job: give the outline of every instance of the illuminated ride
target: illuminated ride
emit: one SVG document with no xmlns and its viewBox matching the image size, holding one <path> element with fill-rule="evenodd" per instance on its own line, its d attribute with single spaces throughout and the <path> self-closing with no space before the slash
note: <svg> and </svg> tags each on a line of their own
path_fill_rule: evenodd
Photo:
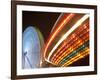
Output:
<svg viewBox="0 0 100 80">
<path fill-rule="evenodd" d="M 54 25 L 49 37 L 45 45 L 44 52 L 44 59 L 48 62 L 54 65 L 59 67 L 60 66 L 64 67 L 68 66 L 81 59 L 84 58 L 89 55 L 90 50 L 89 45 L 89 15 L 87 14 L 76 14 L 72 13 L 68 14 L 62 13 L 59 17 L 55 24 Z"/>
</svg>

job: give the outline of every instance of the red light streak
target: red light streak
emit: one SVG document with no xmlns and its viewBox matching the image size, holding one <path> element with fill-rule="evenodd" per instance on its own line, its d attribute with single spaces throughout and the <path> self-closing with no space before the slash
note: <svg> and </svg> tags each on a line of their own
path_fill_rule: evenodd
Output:
<svg viewBox="0 0 100 80">
<path fill-rule="evenodd" d="M 69 19 L 72 19 L 73 18 L 75 14 L 71 13 L 69 15 L 65 17 L 65 18 L 58 27 L 52 34 L 50 38 L 49 39 L 49 40 L 46 45 L 45 47 L 44 54 L 44 58 L 45 56 L 45 55 L 49 46 L 54 39 L 55 37 L 61 30 L 64 26 L 66 24 L 71 20 Z"/>
<path fill-rule="evenodd" d="M 79 37 L 78 37 L 81 34 L 83 35 L 86 34 L 85 36 L 83 37 L 84 39 L 82 40 L 82 38 L 81 38 L 82 42 L 84 41 L 84 39 L 86 39 L 86 37 L 85 37 L 87 35 L 89 37 L 89 33 L 86 32 L 89 32 L 89 29 L 88 29 L 89 28 L 89 23 L 84 24 L 83 26 L 80 27 L 75 31 L 75 33 L 73 34 L 67 39 L 67 41 L 64 41 L 64 43 L 62 45 L 58 50 L 51 59 L 52 62 L 55 62 L 55 60 L 57 60 L 58 57 L 62 55 L 62 53 L 64 53 L 64 51 L 68 48 L 68 46 L 71 46 L 72 45 L 73 41 L 75 41 L 78 40 Z M 71 43 L 69 44 L 69 43 Z M 86 33 L 87 33 L 87 34 Z M 77 34 L 77 35 L 76 35 Z M 84 38 L 85 37 L 85 38 Z M 89 38 L 88 38 L 89 39 Z M 65 46 L 66 46 L 66 47 Z"/>
</svg>

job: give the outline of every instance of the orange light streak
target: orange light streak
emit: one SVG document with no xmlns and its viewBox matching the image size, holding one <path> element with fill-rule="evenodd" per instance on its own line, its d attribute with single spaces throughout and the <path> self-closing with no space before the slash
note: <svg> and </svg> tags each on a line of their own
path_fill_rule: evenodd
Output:
<svg viewBox="0 0 100 80">
<path fill-rule="evenodd" d="M 78 41 L 75 42 L 73 45 L 70 46 L 68 50 L 68 47 L 66 46 L 65 49 L 62 50 L 67 50 L 65 52 L 63 51 L 64 53 L 62 53 L 62 51 L 61 52 L 59 52 L 59 54 L 53 59 L 53 62 L 57 61 L 57 60 L 59 60 L 60 57 L 64 56 L 65 54 L 68 54 L 70 51 L 69 50 L 71 46 L 73 50 L 74 50 L 83 44 L 85 42 L 89 39 L 89 36 L 88 33 L 84 36 L 85 38 L 84 38 L 86 41 L 83 41 L 84 40 L 78 39 Z M 61 54 L 59 55 L 59 54 Z M 61 56 L 59 57 L 59 56 Z"/>
<path fill-rule="evenodd" d="M 60 31 L 64 26 L 66 24 L 70 21 L 71 17 L 72 19 L 75 14 L 71 13 L 62 21 L 62 22 L 54 32 L 51 36 L 49 40 L 46 45 L 44 52 L 44 57 L 46 53 L 49 46 L 54 39 L 55 37 Z"/>
<path fill-rule="evenodd" d="M 78 42 L 75 43 L 75 45 L 78 45 L 76 47 L 70 46 L 64 53 L 62 53 L 62 55 L 60 57 L 58 57 L 58 59 L 54 62 L 57 64 L 65 57 L 68 56 L 70 53 L 73 52 L 75 49 L 78 48 L 80 45 L 82 45 L 83 43 L 82 41 L 79 40 Z M 80 42 L 79 41 L 80 41 Z"/>
<path fill-rule="evenodd" d="M 89 48 L 86 48 L 85 51 L 79 53 L 74 57 L 72 58 L 61 66 L 64 67 L 69 65 L 75 62 L 75 61 L 79 61 L 78 60 L 83 58 L 89 54 Z"/>
<path fill-rule="evenodd" d="M 62 54 L 59 58 L 58 56 L 58 59 L 54 62 L 57 64 L 65 57 L 71 53 L 72 51 L 71 50 L 67 50 L 63 53 Z M 76 43 L 74 44 L 76 45 L 71 46 L 74 52 L 75 48 L 76 49 L 84 43 L 84 42 L 78 42 Z M 88 41 L 88 38 L 87 38 L 85 42 L 87 41 Z M 61 57 L 61 58 L 60 59 L 60 57 Z"/>
<path fill-rule="evenodd" d="M 54 52 L 59 46 L 59 44 L 60 46 L 62 42 L 74 31 L 87 19 L 88 19 L 89 15 L 87 14 L 85 15 L 80 19 L 76 22 L 76 24 L 71 27 L 71 29 L 66 32 L 60 39 L 54 47 L 53 47 L 48 56 L 47 59 L 50 60 L 50 58 Z"/>
<path fill-rule="evenodd" d="M 67 40 L 67 42 L 64 42 L 63 45 L 60 47 L 54 55 L 54 57 L 50 60 L 54 62 L 56 59 L 55 57 L 58 57 L 59 55 L 56 54 L 59 53 L 61 54 L 66 49 L 64 47 L 65 45 L 68 46 L 68 45 L 66 45 L 68 43 L 68 41 L 70 41 L 70 40 Z M 89 32 L 89 29 L 87 29 L 88 25 L 86 24 L 84 26 L 81 27 L 88 30 L 86 32 Z M 72 37 L 71 39 L 73 40 L 74 39 L 75 40 L 74 38 L 75 38 L 76 35 L 73 35 L 71 36 Z M 81 29 L 79 28 L 79 30 L 77 30 L 79 32 L 80 31 L 81 32 Z M 82 34 L 85 33 L 84 31 Z M 85 37 L 86 35 L 84 37 Z M 79 33 L 80 34 L 80 33 Z M 69 39 L 70 39 L 70 38 Z M 66 47 L 67 48 L 67 47 Z M 59 52 L 60 51 L 60 52 Z"/>
</svg>

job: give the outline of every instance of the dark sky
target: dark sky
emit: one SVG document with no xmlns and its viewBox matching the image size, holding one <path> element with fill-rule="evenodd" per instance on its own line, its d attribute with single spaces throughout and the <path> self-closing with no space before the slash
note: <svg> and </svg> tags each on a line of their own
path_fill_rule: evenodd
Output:
<svg viewBox="0 0 100 80">
<path fill-rule="evenodd" d="M 23 11 L 23 32 L 25 29 L 26 28 L 29 26 L 34 26 L 38 28 L 42 33 L 45 40 L 47 40 L 48 36 L 49 35 L 52 28 L 54 24 L 58 18 L 60 14 L 61 13 L 57 13 L 43 12 L 34 12 L 30 11 L 32 12 L 27 11 Z"/>
<path fill-rule="evenodd" d="M 37 12 L 27 11 L 23 11 L 22 14 L 22 18 L 23 22 L 22 20 L 23 24 L 22 22 L 23 26 L 23 32 L 28 26 L 32 26 L 36 27 L 41 31 L 45 41 L 46 41 L 49 36 L 49 35 L 54 24 L 58 18 L 61 13 L 57 13 L 45 12 Z M 82 59 L 81 59 L 73 64 L 69 66 L 84 66 L 89 65 L 89 56 L 86 57 Z M 52 66 L 51 64 L 50 66 Z"/>
</svg>

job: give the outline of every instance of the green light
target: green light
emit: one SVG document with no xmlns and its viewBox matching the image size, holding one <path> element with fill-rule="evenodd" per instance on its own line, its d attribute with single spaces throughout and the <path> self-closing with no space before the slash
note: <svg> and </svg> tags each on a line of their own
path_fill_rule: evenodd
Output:
<svg viewBox="0 0 100 80">
<path fill-rule="evenodd" d="M 63 64 L 70 59 L 75 56 L 81 51 L 84 51 L 87 46 L 88 48 L 89 42 L 88 40 L 85 44 L 84 42 L 84 45 L 82 45 L 74 51 L 69 54 L 68 56 L 64 57 L 62 61 L 59 62 L 59 65 L 62 65 Z"/>
</svg>

